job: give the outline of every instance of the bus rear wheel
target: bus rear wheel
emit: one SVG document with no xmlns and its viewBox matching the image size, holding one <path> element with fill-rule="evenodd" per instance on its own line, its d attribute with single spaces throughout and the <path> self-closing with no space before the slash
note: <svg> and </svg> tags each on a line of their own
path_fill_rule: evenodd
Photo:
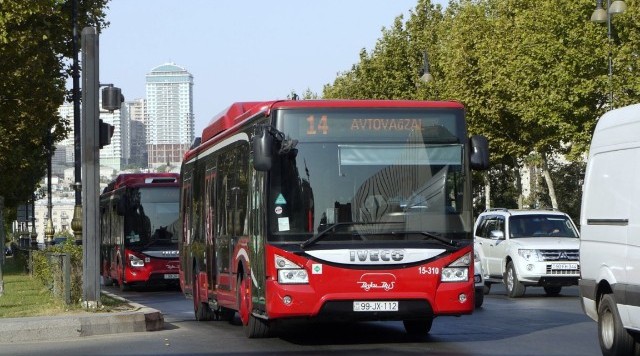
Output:
<svg viewBox="0 0 640 356">
<path fill-rule="evenodd" d="M 250 279 L 248 278 L 243 278 L 242 274 L 239 274 L 237 282 L 237 292 L 239 305 L 238 308 L 238 313 L 246 336 L 250 338 L 264 338 L 270 336 L 270 329 L 269 321 L 257 318 L 252 314 L 252 301 Z"/>
</svg>

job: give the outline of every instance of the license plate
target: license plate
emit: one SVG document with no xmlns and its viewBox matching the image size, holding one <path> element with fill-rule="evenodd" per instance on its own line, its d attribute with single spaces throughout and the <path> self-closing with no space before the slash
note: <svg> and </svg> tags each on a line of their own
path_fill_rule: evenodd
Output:
<svg viewBox="0 0 640 356">
<path fill-rule="evenodd" d="M 551 264 L 551 269 L 554 270 L 574 270 L 578 269 L 578 264 L 576 263 L 555 263 Z"/>
<path fill-rule="evenodd" d="M 388 312 L 398 311 L 398 301 L 354 301 L 353 306 L 353 310 L 357 312 L 379 312 L 390 311 Z"/>
<path fill-rule="evenodd" d="M 177 274 L 164 274 L 164 279 L 178 279 L 179 277 L 179 275 Z"/>
</svg>

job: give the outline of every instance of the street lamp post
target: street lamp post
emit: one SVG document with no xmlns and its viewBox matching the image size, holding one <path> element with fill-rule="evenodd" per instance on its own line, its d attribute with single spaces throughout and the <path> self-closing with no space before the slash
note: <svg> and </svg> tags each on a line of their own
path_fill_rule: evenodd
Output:
<svg viewBox="0 0 640 356">
<path fill-rule="evenodd" d="M 45 239 L 44 237 L 45 246 L 50 246 L 52 242 L 55 231 L 52 221 L 52 159 L 53 137 L 50 131 L 47 136 L 48 153 L 47 170 L 47 209 L 48 213 L 47 220 L 44 232 Z"/>
<path fill-rule="evenodd" d="M 621 0 L 616 0 L 611 3 L 611 0 L 607 0 L 607 11 L 603 7 L 603 0 L 596 0 L 596 8 L 591 17 L 591 21 L 597 23 L 607 23 L 608 53 L 608 78 L 609 92 L 610 110 L 614 108 L 613 79 L 613 61 L 611 48 L 612 46 L 612 31 L 611 16 L 622 13 L 626 10 L 627 6 L 625 2 Z"/>
<path fill-rule="evenodd" d="M 431 75 L 430 70 L 427 52 L 425 50 L 423 57 L 423 68 L 421 72 L 421 75 L 420 80 L 426 83 L 431 81 L 434 80 L 433 76 Z"/>
<path fill-rule="evenodd" d="M 77 12 L 78 0 L 72 0 L 72 22 L 73 36 L 72 40 L 73 50 L 73 66 L 72 71 L 73 81 L 73 85 L 74 123 L 74 175 L 75 181 L 74 185 L 75 193 L 75 203 L 74 214 L 71 225 L 77 242 L 82 240 L 82 222 L 83 218 L 82 213 L 81 162 L 81 129 L 80 106 L 80 83 L 78 48 Z"/>
</svg>

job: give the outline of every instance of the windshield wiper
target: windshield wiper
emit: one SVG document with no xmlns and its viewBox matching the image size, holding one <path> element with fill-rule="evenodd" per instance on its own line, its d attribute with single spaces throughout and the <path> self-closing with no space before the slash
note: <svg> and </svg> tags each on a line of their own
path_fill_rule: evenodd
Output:
<svg viewBox="0 0 640 356">
<path fill-rule="evenodd" d="M 404 222 L 344 222 L 340 223 L 336 223 L 327 227 L 326 229 L 313 236 L 307 240 L 301 243 L 301 248 L 305 248 L 315 243 L 319 240 L 325 237 L 330 231 L 334 232 L 337 227 L 343 226 L 366 225 L 394 224 L 402 223 Z"/>
<path fill-rule="evenodd" d="M 456 246 L 458 245 L 457 241 L 443 237 L 443 236 L 431 232 L 421 231 L 406 231 L 402 233 L 411 233 L 420 234 L 426 237 L 427 238 L 435 239 L 436 240 L 444 243 L 451 246 Z"/>
</svg>

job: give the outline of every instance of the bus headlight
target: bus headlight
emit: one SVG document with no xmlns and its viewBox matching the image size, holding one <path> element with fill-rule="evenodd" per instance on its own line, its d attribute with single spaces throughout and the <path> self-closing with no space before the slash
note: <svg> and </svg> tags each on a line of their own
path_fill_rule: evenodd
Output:
<svg viewBox="0 0 640 356">
<path fill-rule="evenodd" d="M 131 267 L 144 267 L 145 264 L 143 260 L 134 255 L 130 254 L 129 255 L 129 262 Z"/>
<path fill-rule="evenodd" d="M 447 266 L 443 268 L 441 276 L 441 282 L 461 282 L 468 281 L 469 277 L 469 268 L 471 261 L 471 251 L 456 260 Z"/>
<path fill-rule="evenodd" d="M 308 283 L 308 275 L 305 269 L 282 269 L 278 271 L 278 282 L 282 284 L 304 284 Z"/>
<path fill-rule="evenodd" d="M 307 271 L 299 265 L 279 255 L 275 255 L 275 266 L 278 271 L 278 282 L 282 284 L 305 284 L 309 282 L 308 275 Z"/>
</svg>

